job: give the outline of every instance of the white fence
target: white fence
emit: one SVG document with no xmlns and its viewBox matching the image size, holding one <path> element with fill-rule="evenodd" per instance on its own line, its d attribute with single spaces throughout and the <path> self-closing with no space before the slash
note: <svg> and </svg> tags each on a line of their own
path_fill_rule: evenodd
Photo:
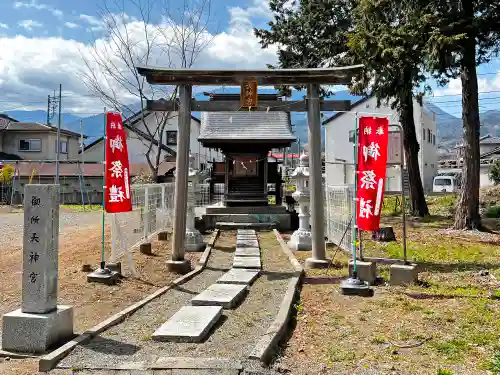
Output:
<svg viewBox="0 0 500 375">
<path fill-rule="evenodd" d="M 132 185 L 132 211 L 126 213 L 110 214 L 111 220 L 112 249 L 111 251 L 110 262 L 115 262 L 127 255 L 127 262 L 133 274 L 135 274 L 135 270 L 131 258 L 131 251 L 143 243 L 149 240 L 159 232 L 168 230 L 172 228 L 174 203 L 174 183 L 161 184 Z"/>
<path fill-rule="evenodd" d="M 337 186 L 327 185 L 325 187 L 325 229 L 328 240 L 345 250 L 350 252 L 352 249 L 352 229 L 353 195 L 352 186 L 344 185 Z"/>
</svg>

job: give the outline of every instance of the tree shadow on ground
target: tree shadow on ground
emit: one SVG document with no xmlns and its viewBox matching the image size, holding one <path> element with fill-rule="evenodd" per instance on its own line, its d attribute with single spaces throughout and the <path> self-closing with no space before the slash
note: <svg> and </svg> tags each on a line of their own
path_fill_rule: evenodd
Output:
<svg viewBox="0 0 500 375">
<path fill-rule="evenodd" d="M 119 356 L 128 356 L 137 353 L 140 348 L 138 346 L 125 343 L 108 338 L 100 336 L 96 336 L 92 341 L 85 346 L 86 348 L 99 353 L 116 355 Z"/>
<path fill-rule="evenodd" d="M 333 276 L 331 277 L 304 277 L 303 282 L 303 284 L 314 285 L 329 285 L 338 284 L 347 277 L 343 276 Z"/>
<path fill-rule="evenodd" d="M 214 247 L 214 250 L 219 251 L 221 251 L 227 253 L 233 253 L 235 251 L 235 247 L 233 246 L 224 246 L 216 245 L 218 246 Z"/>
<path fill-rule="evenodd" d="M 230 267 L 224 267 L 222 268 L 218 267 L 206 266 L 205 268 L 206 270 L 217 271 L 221 271 L 226 272 L 230 270 L 232 268 Z"/>
<path fill-rule="evenodd" d="M 419 272 L 426 271 L 446 273 L 450 273 L 464 271 L 473 271 L 488 270 L 493 269 L 500 268 L 500 263 L 480 262 L 471 262 L 449 263 L 423 262 L 417 262 L 419 267 Z"/>
<path fill-rule="evenodd" d="M 294 272 L 279 272 L 267 271 L 263 271 L 262 270 L 261 275 L 266 276 L 267 280 L 270 281 L 284 280 L 292 278 L 295 274 Z"/>
<path fill-rule="evenodd" d="M 172 289 L 178 291 L 188 294 L 193 295 L 197 295 L 200 293 L 190 290 L 178 285 L 175 286 L 173 286 Z"/>
</svg>

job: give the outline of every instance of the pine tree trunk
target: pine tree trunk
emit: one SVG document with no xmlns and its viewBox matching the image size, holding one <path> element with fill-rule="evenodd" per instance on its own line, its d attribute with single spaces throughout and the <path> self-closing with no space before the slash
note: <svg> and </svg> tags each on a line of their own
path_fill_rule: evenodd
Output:
<svg viewBox="0 0 500 375">
<path fill-rule="evenodd" d="M 418 156 L 420 148 L 416 135 L 413 111 L 413 96 L 410 89 L 407 93 L 403 94 L 400 100 L 400 121 L 403 128 L 403 143 L 406 163 L 406 167 L 408 172 L 410 193 L 410 214 L 414 216 L 424 217 L 430 215 L 425 198 L 424 191 L 420 174 L 420 169 L 418 160 Z"/>
<path fill-rule="evenodd" d="M 481 219 L 479 213 L 479 195 L 480 149 L 479 145 L 480 133 L 479 107 L 478 100 L 478 87 L 476 67 L 476 47 L 474 38 L 469 38 L 464 44 L 463 61 L 461 77 L 462 87 L 462 110 L 463 132 L 463 147 L 462 154 L 463 158 L 462 177 L 462 188 L 456 208 L 454 227 L 456 229 L 481 229 Z"/>
</svg>

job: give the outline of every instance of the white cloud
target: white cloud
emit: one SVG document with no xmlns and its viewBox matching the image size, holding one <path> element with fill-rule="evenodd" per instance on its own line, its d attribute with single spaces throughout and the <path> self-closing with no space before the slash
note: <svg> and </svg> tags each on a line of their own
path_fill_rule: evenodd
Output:
<svg viewBox="0 0 500 375">
<path fill-rule="evenodd" d="M 40 3 L 36 0 L 31 0 L 30 2 L 16 1 L 14 4 L 14 8 L 18 9 L 21 8 L 29 8 L 39 10 L 46 10 L 50 12 L 56 17 L 61 19 L 63 16 L 63 12 L 60 10 L 51 6 L 46 4 Z"/>
<path fill-rule="evenodd" d="M 0 29 L 9 29 L 9 26 L 8 25 L 4 23 L 0 23 Z"/>
<path fill-rule="evenodd" d="M 42 27 L 43 25 L 43 24 L 37 21 L 33 20 L 23 20 L 19 22 L 18 25 L 28 31 L 31 31 L 35 28 Z"/>
<path fill-rule="evenodd" d="M 100 99 L 89 94 L 78 73 L 85 70 L 85 63 L 82 55 L 91 61 L 91 53 L 94 48 L 108 56 L 120 72 L 127 74 L 127 68 L 118 56 L 116 48 L 102 32 L 100 37 L 92 43 L 83 43 L 58 37 L 28 37 L 19 35 L 14 37 L 0 36 L 0 50 L 10 51 L 0 61 L 0 90 L 2 97 L 0 112 L 15 108 L 44 109 L 46 105 L 46 98 L 60 82 L 63 86 L 63 111 L 85 113 L 96 113 L 102 110 L 103 105 Z M 255 5 L 256 10 L 231 11 L 231 23 L 228 29 L 216 35 L 206 34 L 205 38 L 212 39 L 212 43 L 198 56 L 196 68 L 265 68 L 267 63 L 276 63 L 276 52 L 274 48 L 262 49 L 253 33 L 251 23 L 240 22 L 245 14 L 261 14 Z M 134 57 L 140 59 L 144 54 L 144 23 L 122 14 L 123 28 L 127 28 L 128 36 L 136 48 Z M 110 90 L 114 90 L 122 102 L 132 103 L 136 100 L 134 96 L 111 81 L 106 81 L 106 77 L 96 64 L 91 63 L 93 69 Z M 81 14 L 78 18 L 93 31 L 105 31 L 105 21 L 91 15 Z M 165 66 L 166 62 L 165 51 L 157 47 L 147 64 Z M 28 30 L 38 26 L 37 21 L 25 20 L 22 25 Z M 157 30 L 158 25 L 148 25 L 149 34 L 153 35 Z M 162 23 L 166 35 L 171 35 L 172 30 Z M 264 4 L 261 0 L 253 4 Z M 173 60 L 174 67 L 180 65 Z"/>
<path fill-rule="evenodd" d="M 81 26 L 79 24 L 71 22 L 65 22 L 64 25 L 66 27 L 72 29 L 80 28 Z"/>
<path fill-rule="evenodd" d="M 89 15 L 85 14 L 81 14 L 79 17 L 82 21 L 86 22 L 89 26 L 86 30 L 93 31 L 99 31 L 104 30 L 105 26 L 105 22 L 101 19 L 94 16 Z"/>
<path fill-rule="evenodd" d="M 462 92 L 462 88 L 461 79 L 457 78 L 450 81 L 447 86 L 434 90 L 434 97 L 445 96 L 451 96 L 460 95 Z M 484 78 L 478 77 L 478 91 L 484 93 L 489 91 L 496 90 L 500 89 L 500 72 L 496 74 L 495 78 L 491 79 Z"/>
</svg>

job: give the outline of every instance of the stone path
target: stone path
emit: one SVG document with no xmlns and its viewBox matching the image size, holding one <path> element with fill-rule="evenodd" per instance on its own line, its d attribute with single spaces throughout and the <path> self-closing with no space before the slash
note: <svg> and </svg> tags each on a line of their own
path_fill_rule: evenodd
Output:
<svg viewBox="0 0 500 375">
<path fill-rule="evenodd" d="M 205 361 L 216 359 L 232 364 L 229 368 L 216 370 L 207 368 L 195 370 L 179 369 L 170 371 L 159 368 L 152 370 L 138 370 L 137 374 L 167 374 L 172 375 L 240 374 L 245 373 L 237 367 L 246 360 L 256 344 L 265 333 L 276 317 L 293 270 L 285 254 L 283 254 L 272 232 L 262 233 L 259 239 L 265 238 L 268 245 L 262 248 L 261 262 L 264 270 L 231 269 L 236 249 L 228 247 L 230 243 L 235 244 L 234 233 L 231 242 L 223 243 L 219 250 L 216 244 L 207 266 L 203 272 L 184 284 L 153 301 L 118 325 L 111 328 L 88 343 L 78 347 L 58 364 L 61 369 L 77 368 L 82 370 L 86 369 L 93 374 L 100 370 L 116 371 L 116 366 L 123 366 L 122 374 L 127 374 L 127 367 L 150 365 L 154 363 L 177 360 L 181 358 L 195 358 Z M 248 289 L 246 296 L 236 308 L 230 309 L 223 308 L 221 316 L 217 318 L 217 312 L 212 319 L 216 320 L 205 338 L 199 339 L 205 332 L 198 326 L 198 342 L 155 341 L 154 332 L 171 320 L 184 307 L 207 308 L 203 306 L 193 306 L 192 300 L 213 285 L 242 286 Z M 227 233 L 223 233 L 221 237 L 229 237 Z"/>
<path fill-rule="evenodd" d="M 253 257 L 243 257 L 235 256 L 233 260 L 233 269 L 229 271 L 215 283 L 199 294 L 191 300 L 192 307 L 184 307 L 157 330 L 153 335 L 153 339 L 159 341 L 179 341 L 186 340 L 194 342 L 198 342 L 204 339 L 209 333 L 211 328 L 221 316 L 220 308 L 215 313 L 214 306 L 221 306 L 225 309 L 231 309 L 236 307 L 242 300 L 245 297 L 250 281 L 246 283 L 237 283 L 233 282 L 227 283 L 220 281 L 235 276 L 234 272 L 234 268 L 247 269 L 261 268 L 260 250 L 258 241 L 255 231 L 243 230 L 245 231 L 238 230 L 236 239 L 237 251 L 239 246 L 247 247 L 247 245 L 254 249 L 258 249 L 258 255 Z M 177 330 L 179 330 L 179 335 L 175 335 Z M 178 325 L 181 320 L 184 324 Z M 193 306 L 199 306 L 195 309 Z"/>
</svg>

